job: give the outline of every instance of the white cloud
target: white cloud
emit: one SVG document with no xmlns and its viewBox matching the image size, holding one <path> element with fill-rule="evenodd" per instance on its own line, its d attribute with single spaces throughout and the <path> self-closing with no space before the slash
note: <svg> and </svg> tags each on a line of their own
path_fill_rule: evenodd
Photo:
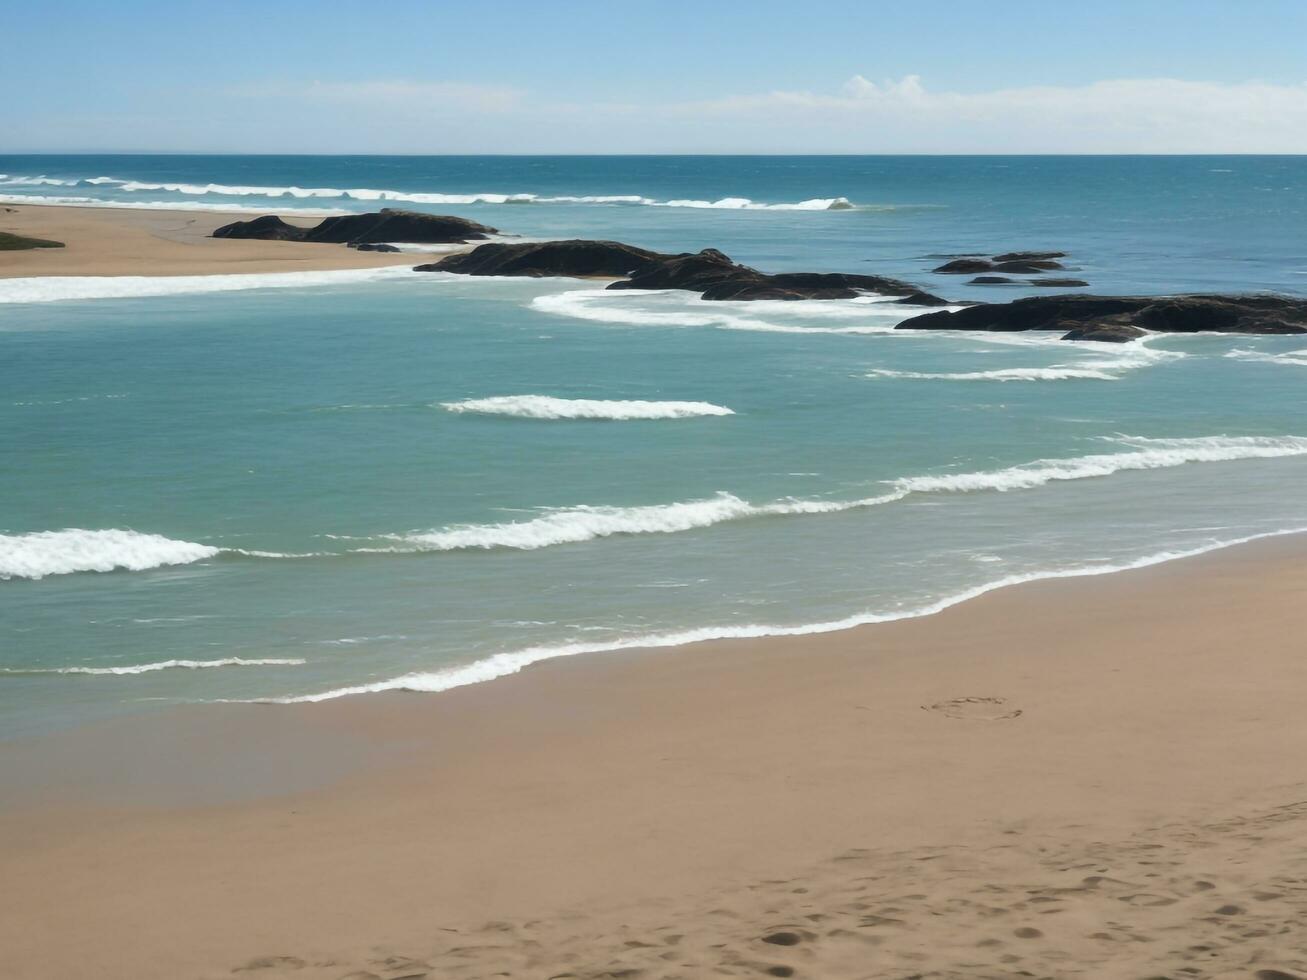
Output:
<svg viewBox="0 0 1307 980">
<path fill-rule="evenodd" d="M 878 83 L 856 74 L 836 94 L 778 91 L 669 106 L 666 110 L 686 118 L 711 118 L 735 127 L 758 122 L 825 141 L 828 145 L 869 152 L 899 150 L 955 152 L 1307 152 L 1307 84 L 1281 85 L 1259 82 L 1228 84 L 1162 79 L 1105 80 L 1081 86 L 1032 86 L 976 92 L 931 91 L 914 75 Z"/>
</svg>

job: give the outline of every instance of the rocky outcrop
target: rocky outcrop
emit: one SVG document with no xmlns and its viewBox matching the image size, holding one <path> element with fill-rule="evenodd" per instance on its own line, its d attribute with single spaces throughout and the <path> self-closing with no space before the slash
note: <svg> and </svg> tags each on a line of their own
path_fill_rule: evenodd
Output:
<svg viewBox="0 0 1307 980">
<path fill-rule="evenodd" d="M 463 218 L 386 208 L 376 212 L 328 217 L 313 228 L 301 228 L 287 223 L 277 216 L 267 215 L 247 221 L 239 221 L 218 228 L 211 235 L 215 238 L 251 239 L 353 244 L 395 242 L 407 242 L 429 244 L 460 243 L 485 239 L 497 230 Z"/>
<path fill-rule="evenodd" d="M 1088 287 L 1089 283 L 1083 280 L 1072 278 L 1034 278 L 1029 281 L 1030 285 L 1042 287 L 1071 288 Z"/>
<path fill-rule="evenodd" d="M 1307 299 L 1267 295 L 1186 295 L 1166 297 L 1108 297 L 1077 295 L 1023 298 L 1005 304 L 981 304 L 953 311 L 940 311 L 913 317 L 898 325 L 900 329 L 940 329 L 998 331 L 1056 330 L 1068 335 L 1065 339 L 1128 340 L 1141 334 L 1119 328 L 1186 333 L 1213 331 L 1250 334 L 1307 334 Z"/>
<path fill-rule="evenodd" d="M 347 243 L 347 247 L 356 249 L 361 252 L 395 253 L 402 251 L 398 247 L 385 243 Z"/>
<path fill-rule="evenodd" d="M 717 249 L 705 249 L 696 253 L 663 254 L 612 241 L 572 240 L 555 242 L 484 244 L 471 251 L 417 267 L 415 271 L 437 271 L 476 275 L 560 276 L 607 276 L 619 278 L 608 289 L 674 289 L 698 292 L 706 300 L 779 300 L 850 299 L 867 293 L 902 297 L 899 302 L 920 305 L 945 305 L 945 301 L 900 280 L 876 276 L 835 273 L 783 273 L 770 275 L 735 262 Z"/>
<path fill-rule="evenodd" d="M 242 239 L 288 241 L 305 241 L 309 229 L 292 225 L 275 215 L 264 215 L 253 219 L 235 222 L 216 228 L 211 237 L 229 239 Z"/>
<path fill-rule="evenodd" d="M 982 275 L 969 280 L 968 284 L 973 285 L 1020 285 L 1017 281 L 1004 276 L 990 275 Z"/>
<path fill-rule="evenodd" d="M 614 241 L 567 240 L 563 241 L 511 243 L 486 243 L 468 252 L 446 257 L 436 262 L 417 266 L 414 271 L 440 271 L 476 276 L 520 276 L 617 277 L 626 276 L 660 254 Z"/>
</svg>

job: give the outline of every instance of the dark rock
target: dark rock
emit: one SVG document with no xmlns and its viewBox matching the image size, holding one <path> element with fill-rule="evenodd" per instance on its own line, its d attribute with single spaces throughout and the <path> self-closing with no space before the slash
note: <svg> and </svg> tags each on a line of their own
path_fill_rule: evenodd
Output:
<svg viewBox="0 0 1307 980">
<path fill-rule="evenodd" d="M 1090 284 L 1083 280 L 1071 278 L 1036 278 L 1029 281 L 1031 285 L 1043 287 L 1054 287 L 1067 288 L 1086 287 Z"/>
<path fill-rule="evenodd" d="M 275 215 L 266 215 L 253 219 L 234 222 L 217 228 L 211 235 L 215 238 L 300 241 L 304 239 L 308 229 L 290 225 Z"/>
<path fill-rule="evenodd" d="M 612 241 L 567 240 L 563 241 L 516 243 L 490 243 L 481 245 L 469 252 L 449 256 L 433 263 L 417 266 L 415 271 L 439 271 L 478 276 L 625 276 L 655 258 L 662 258 L 659 253 Z"/>
<path fill-rule="evenodd" d="M 907 295 L 892 302 L 901 305 L 934 306 L 949 306 L 949 301 L 935 295 L 918 290 L 914 291 Z"/>
<path fill-rule="evenodd" d="M 1074 328 L 1062 336 L 1061 340 L 1125 343 L 1147 335 L 1147 331 L 1124 323 L 1104 323 Z"/>
<path fill-rule="evenodd" d="M 610 289 L 682 289 L 701 292 L 721 283 L 747 281 L 762 283 L 767 277 L 759 271 L 736 263 L 719 250 L 709 248 L 696 253 L 656 254 L 634 270 L 625 282 L 610 284 Z"/>
<path fill-rule="evenodd" d="M 213 232 L 212 237 L 225 238 L 337 243 L 380 243 L 384 242 L 455 243 L 485 239 L 497 230 L 463 218 L 437 215 L 388 208 L 377 212 L 328 217 L 313 228 L 301 228 L 291 225 L 274 215 L 267 215 L 247 221 L 239 221 L 220 227 Z"/>
<path fill-rule="evenodd" d="M 1041 260 L 1057 259 L 1065 257 L 1067 253 L 1059 251 L 1017 251 L 993 256 L 993 261 L 998 262 Z"/>
<path fill-rule="evenodd" d="M 1014 285 L 1018 283 L 1014 280 L 1005 276 L 984 275 L 978 276 L 969 281 L 969 284 L 980 285 Z"/>
<path fill-rule="evenodd" d="M 1017 274 L 1028 274 L 1046 271 L 1060 270 L 1065 268 L 1062 264 L 1054 260 L 1017 260 L 1015 261 L 996 261 L 992 266 L 992 271 Z"/>
<path fill-rule="evenodd" d="M 1268 295 L 1188 295 L 1168 297 L 1107 297 L 1072 294 L 1061 295 L 1025 298 L 1002 304 L 982 304 L 954 311 L 938 311 L 911 318 L 898 325 L 903 329 L 947 329 L 1001 331 L 1054 330 L 1065 332 L 1092 327 L 1128 325 L 1161 332 L 1185 332 L 1216 331 L 1251 334 L 1307 334 L 1307 299 Z"/>
<path fill-rule="evenodd" d="M 52 240 L 38 239 L 4 232 L 0 232 L 0 251 L 11 251 L 50 248 L 65 248 L 65 243 Z"/>
<path fill-rule="evenodd" d="M 303 240 L 312 242 L 357 243 L 405 242 L 420 243 L 455 243 L 486 239 L 495 229 L 464 218 L 386 208 L 379 212 L 347 215 L 326 218 L 316 227 L 307 231 Z"/>
<path fill-rule="evenodd" d="M 988 259 L 960 258 L 948 262 L 931 270 L 935 273 L 950 274 L 970 274 L 987 272 L 993 270 L 995 264 Z"/>
<path fill-rule="evenodd" d="M 944 305 L 946 301 L 921 291 L 908 282 L 879 276 L 838 273 L 783 273 L 770 275 L 737 263 L 715 248 L 694 253 L 664 254 L 616 242 L 575 240 L 554 242 L 485 244 L 465 253 L 416 267 L 416 271 L 439 271 L 473 275 L 574 276 L 626 277 L 609 284 L 608 289 L 677 289 L 699 292 L 705 300 L 799 300 L 850 299 L 866 293 L 903 297 L 899 302 L 917 305 Z"/>
<path fill-rule="evenodd" d="M 385 243 L 349 243 L 349 247 L 355 248 L 359 251 L 368 252 L 393 253 L 397 253 L 401 251 L 398 247 Z"/>
</svg>

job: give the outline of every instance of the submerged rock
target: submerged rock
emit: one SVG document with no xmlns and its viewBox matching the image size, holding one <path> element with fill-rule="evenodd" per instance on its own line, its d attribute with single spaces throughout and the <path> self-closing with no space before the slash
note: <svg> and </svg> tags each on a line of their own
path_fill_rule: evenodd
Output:
<svg viewBox="0 0 1307 980">
<path fill-rule="evenodd" d="M 1108 297 L 1066 294 L 1054 296 L 1025 298 L 1002 304 L 981 304 L 954 311 L 939 311 L 914 317 L 898 325 L 900 329 L 940 329 L 998 331 L 1056 330 L 1077 334 L 1067 339 L 1115 339 L 1090 336 L 1087 331 L 1108 328 L 1130 327 L 1163 332 L 1196 332 L 1213 331 L 1252 334 L 1307 334 L 1307 299 L 1267 295 L 1187 295 L 1164 297 Z"/>
<path fill-rule="evenodd" d="M 1019 285 L 1018 281 L 1005 276 L 983 275 L 970 279 L 968 284 L 979 285 Z"/>
<path fill-rule="evenodd" d="M 1076 327 L 1062 336 L 1062 340 L 1125 343 L 1147 335 L 1147 331 L 1137 327 L 1122 323 L 1111 323 L 1106 322 L 1083 327 Z"/>
<path fill-rule="evenodd" d="M 1050 287 L 1071 288 L 1086 287 L 1090 285 L 1087 281 L 1071 278 L 1035 278 L 1030 280 L 1031 285 L 1043 287 Z"/>
<path fill-rule="evenodd" d="M 982 258 L 958 258 L 945 263 L 933 269 L 932 272 L 943 274 L 965 274 L 989 272 L 994 269 L 994 263 L 988 259 Z"/>
<path fill-rule="evenodd" d="M 1050 260 L 1066 257 L 1067 253 L 1060 251 L 1018 251 L 1005 253 L 993 256 L 993 261 L 998 262 L 1044 260 Z"/>
<path fill-rule="evenodd" d="M 933 269 L 934 274 L 967 274 L 991 272 L 1018 274 L 1027 274 L 1064 269 L 1064 266 L 1055 260 L 1066 255 L 1061 252 L 1008 252 L 988 258 L 975 256 L 960 256 Z"/>
<path fill-rule="evenodd" d="M 387 208 L 377 212 L 328 217 L 311 229 L 291 225 L 274 215 L 266 215 L 251 220 L 234 222 L 216 229 L 211 235 L 215 238 L 274 240 L 333 243 L 361 243 L 408 242 L 430 244 L 458 243 L 485 239 L 497 229 L 462 218 Z"/>
<path fill-rule="evenodd" d="M 517 243 L 487 243 L 468 252 L 416 267 L 415 271 L 438 271 L 474 275 L 567 276 L 601 276 L 620 277 L 608 289 L 674 289 L 698 292 L 706 300 L 782 300 L 849 299 L 868 293 L 902 297 L 899 302 L 921 305 L 945 305 L 945 301 L 900 280 L 876 276 L 839 273 L 785 273 L 770 275 L 737 263 L 715 248 L 693 253 L 664 254 L 612 241 L 570 240 L 551 242 Z"/>
</svg>

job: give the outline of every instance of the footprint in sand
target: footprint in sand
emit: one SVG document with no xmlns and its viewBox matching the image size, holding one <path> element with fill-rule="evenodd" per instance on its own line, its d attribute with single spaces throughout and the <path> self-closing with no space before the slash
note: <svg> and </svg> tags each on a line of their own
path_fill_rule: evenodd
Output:
<svg viewBox="0 0 1307 980">
<path fill-rule="evenodd" d="M 1010 707 L 1006 698 L 996 697 L 959 697 L 922 706 L 923 710 L 937 712 L 951 718 L 967 720 L 994 721 L 1015 719 L 1023 714 L 1022 709 Z"/>
</svg>

